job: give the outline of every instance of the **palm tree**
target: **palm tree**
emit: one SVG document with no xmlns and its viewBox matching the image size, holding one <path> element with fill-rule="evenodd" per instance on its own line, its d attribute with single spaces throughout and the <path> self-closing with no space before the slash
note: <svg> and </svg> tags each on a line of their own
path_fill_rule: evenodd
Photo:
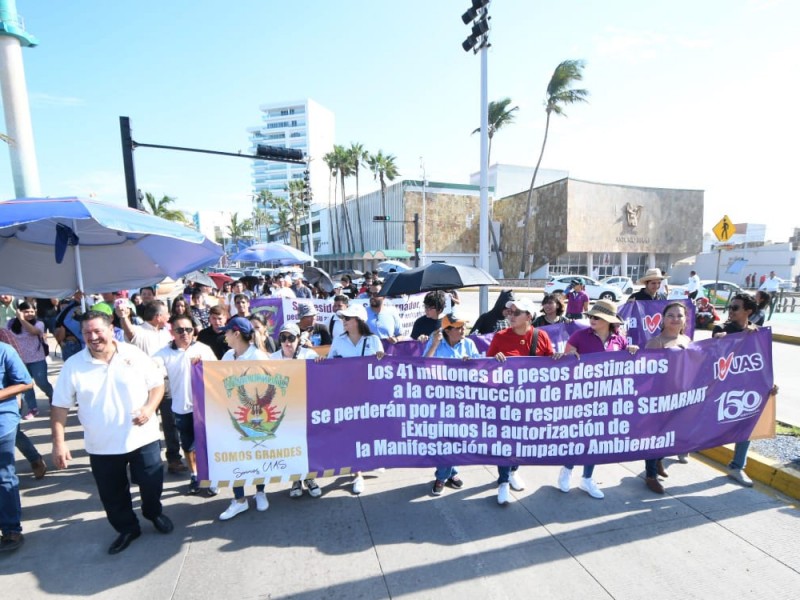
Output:
<svg viewBox="0 0 800 600">
<path fill-rule="evenodd" d="M 336 191 L 338 184 L 338 163 L 334 152 L 329 152 L 323 156 L 323 160 L 329 168 L 330 172 L 330 178 L 334 180 L 333 193 L 333 206 L 331 206 L 330 195 L 328 204 L 329 216 L 328 220 L 331 230 L 331 240 L 333 247 L 333 253 L 337 254 L 337 246 L 336 242 L 338 237 L 338 244 L 339 252 L 341 252 L 341 229 L 339 223 L 339 218 L 336 203 Z M 336 236 L 334 236 L 333 222 L 335 217 L 335 224 Z"/>
<path fill-rule="evenodd" d="M 350 167 L 355 178 L 356 186 L 356 199 L 357 219 L 359 230 L 360 248 L 362 252 L 366 250 L 365 245 L 359 198 L 359 171 L 361 166 L 368 160 L 369 154 L 360 143 L 351 142 L 350 148 L 347 150 L 349 158 Z"/>
<path fill-rule="evenodd" d="M 145 210 L 155 216 L 163 218 L 167 220 L 186 224 L 188 220 L 184 212 L 170 207 L 177 199 L 165 195 L 158 201 L 149 191 L 145 196 L 146 205 Z"/>
<path fill-rule="evenodd" d="M 340 145 L 334 145 L 334 154 L 341 183 L 341 190 L 343 222 L 345 227 L 346 240 L 348 244 L 348 248 L 350 252 L 355 252 L 355 247 L 351 225 L 347 206 L 347 202 L 345 186 L 345 181 L 352 173 L 349 154 L 347 149 Z"/>
<path fill-rule="evenodd" d="M 513 113 L 519 109 L 517 105 L 509 109 L 508 106 L 511 102 L 511 98 L 507 97 L 499 101 L 490 101 L 488 107 L 488 138 L 489 142 L 488 151 L 488 164 L 491 164 L 490 159 L 493 136 L 498 131 L 506 125 L 513 123 L 515 116 Z M 473 130 L 472 134 L 480 132 L 480 127 Z"/>
<path fill-rule="evenodd" d="M 231 213 L 230 222 L 228 228 L 232 243 L 235 247 L 237 252 L 239 248 L 238 245 L 239 240 L 248 236 L 247 235 L 251 230 L 252 223 L 247 219 L 240 222 L 238 218 L 238 212 Z"/>
<path fill-rule="evenodd" d="M 507 97 L 499 101 L 490 101 L 488 107 L 488 139 L 487 168 L 491 165 L 490 157 L 491 155 L 492 142 L 494 134 L 506 125 L 513 123 L 515 116 L 513 113 L 519 109 L 518 105 L 508 109 L 508 106 L 511 102 L 511 98 Z M 490 225 L 489 230 L 496 255 L 501 279 L 503 276 L 503 261 L 500 247 L 495 235 L 494 229 L 491 225 L 492 220 L 490 207 L 490 214 L 489 219 Z M 473 130 L 472 135 L 480 131 L 480 127 Z"/>
<path fill-rule="evenodd" d="M 258 204 L 253 210 L 250 220 L 251 220 L 257 233 L 259 241 L 263 241 L 261 235 L 262 227 L 269 228 L 273 221 L 272 215 L 263 207 Z"/>
<path fill-rule="evenodd" d="M 527 197 L 526 208 L 523 218 L 524 222 L 524 228 L 522 244 L 520 272 L 519 277 L 524 278 L 526 274 L 528 238 L 532 193 L 543 156 L 548 136 L 551 114 L 564 115 L 564 106 L 587 101 L 588 89 L 575 89 L 571 87 L 575 82 L 583 79 L 584 60 L 566 60 L 559 64 L 556 68 L 547 87 L 546 120 L 545 132 L 538 160 L 535 167 Z"/>
<path fill-rule="evenodd" d="M 367 163 L 375 178 L 380 181 L 381 189 L 381 204 L 383 213 L 385 216 L 387 211 L 386 202 L 386 181 L 392 181 L 400 175 L 395 162 L 396 158 L 393 155 L 385 154 L 380 150 L 375 154 L 368 155 Z M 383 226 L 384 232 L 385 248 L 388 249 L 388 228 L 385 220 Z"/>
<path fill-rule="evenodd" d="M 302 249 L 301 224 L 304 215 L 306 211 L 303 201 L 303 195 L 305 187 L 303 180 L 299 179 L 295 179 L 290 181 L 284 189 L 288 194 L 287 206 L 292 219 L 292 230 L 295 240 L 295 244 L 298 249 Z"/>
</svg>

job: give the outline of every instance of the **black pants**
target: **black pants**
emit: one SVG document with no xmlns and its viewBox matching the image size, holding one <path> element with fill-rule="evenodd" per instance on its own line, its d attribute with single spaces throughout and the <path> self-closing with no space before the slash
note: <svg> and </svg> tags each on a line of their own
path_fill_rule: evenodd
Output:
<svg viewBox="0 0 800 600">
<path fill-rule="evenodd" d="M 172 400 L 169 394 L 166 392 L 158 408 L 161 416 L 162 427 L 166 448 L 166 457 L 168 462 L 181 461 L 179 432 L 176 426 L 172 409 Z"/>
<path fill-rule="evenodd" d="M 107 518 L 118 533 L 132 533 L 140 531 L 139 522 L 133 510 L 128 471 L 130 467 L 131 476 L 138 484 L 140 492 L 143 516 L 147 519 L 153 520 L 162 513 L 161 497 L 163 486 L 163 470 L 159 442 L 155 441 L 126 454 L 114 455 L 90 454 L 90 465 Z"/>
</svg>

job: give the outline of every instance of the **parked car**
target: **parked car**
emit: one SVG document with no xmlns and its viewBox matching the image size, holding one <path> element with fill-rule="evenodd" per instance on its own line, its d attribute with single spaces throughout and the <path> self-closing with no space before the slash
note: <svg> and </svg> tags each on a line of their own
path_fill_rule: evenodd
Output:
<svg viewBox="0 0 800 600">
<path fill-rule="evenodd" d="M 228 269 L 224 271 L 224 275 L 225 274 L 232 278 L 232 279 L 237 280 L 245 276 L 245 274 L 242 270 L 232 269 Z"/>
<path fill-rule="evenodd" d="M 604 299 L 616 302 L 620 300 L 623 292 L 620 288 L 599 282 L 590 277 L 582 275 L 563 275 L 553 277 L 549 280 L 544 289 L 545 293 L 564 293 L 570 287 L 573 280 L 580 280 L 585 287 L 585 291 L 591 300 Z"/>
<path fill-rule="evenodd" d="M 727 281 L 701 280 L 698 297 L 706 297 L 715 307 L 726 307 L 732 296 L 743 291 L 739 285 Z M 689 295 L 685 286 L 670 286 L 670 292 L 667 299 L 684 299 Z"/>
<path fill-rule="evenodd" d="M 619 288 L 624 294 L 629 295 L 633 293 L 634 289 L 634 282 L 630 277 L 622 276 L 611 276 L 600 280 L 600 283 L 608 286 L 613 286 Z"/>
</svg>

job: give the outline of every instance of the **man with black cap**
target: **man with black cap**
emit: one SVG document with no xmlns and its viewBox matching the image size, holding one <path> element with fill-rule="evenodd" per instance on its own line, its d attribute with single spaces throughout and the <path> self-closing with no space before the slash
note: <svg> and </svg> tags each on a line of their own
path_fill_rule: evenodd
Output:
<svg viewBox="0 0 800 600">
<path fill-rule="evenodd" d="M 329 346 L 332 342 L 332 337 L 326 325 L 321 323 L 316 323 L 315 319 L 318 313 L 313 303 L 309 302 L 298 302 L 297 307 L 298 321 L 297 325 L 301 333 L 301 346 L 305 347 L 322 346 Z"/>
</svg>

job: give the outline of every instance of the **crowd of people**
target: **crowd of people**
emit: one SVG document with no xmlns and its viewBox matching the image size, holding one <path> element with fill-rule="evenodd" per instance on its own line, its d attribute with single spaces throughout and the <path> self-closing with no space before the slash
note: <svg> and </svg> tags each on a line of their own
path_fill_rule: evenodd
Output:
<svg viewBox="0 0 800 600">
<path fill-rule="evenodd" d="M 76 406 L 92 471 L 106 516 L 118 535 L 108 549 L 112 555 L 124 551 L 142 532 L 131 500 L 130 483 L 139 485 L 142 515 L 163 535 L 173 531 L 172 521 L 163 513 L 161 499 L 164 477 L 160 444 L 166 447 L 167 472 L 188 477 L 186 493 L 217 496 L 217 487 L 201 488 L 195 446 L 191 375 L 192 365 L 198 361 L 313 360 L 373 356 L 380 361 L 386 345 L 414 339 L 423 346 L 422 356 L 467 361 L 482 357 L 474 341 L 466 335 L 467 321 L 459 315 L 457 293 L 434 290 L 423 296 L 424 312 L 406 335 L 396 310 L 381 294 L 382 282 L 368 272 L 360 288 L 345 274 L 329 293 L 308 285 L 300 273 L 288 277 L 246 278 L 216 290 L 192 283 L 168 305 L 149 287 L 130 295 L 124 292 L 105 293 L 88 305 L 80 291 L 68 300 L 0 297 L 0 359 L 4 375 L 0 395 L 0 521 L 3 551 L 16 550 L 22 543 L 21 511 L 13 450 L 16 446 L 30 462 L 35 478 L 45 477 L 47 465 L 19 425 L 38 416 L 34 382 L 51 404 L 54 467 L 65 468 L 72 458 L 64 437 L 68 413 Z M 555 360 L 574 360 L 587 353 L 641 350 L 627 341 L 615 302 L 600 299 L 592 305 L 581 285 L 575 285 L 566 296 L 546 294 L 538 307 L 530 298 L 504 289 L 492 309 L 477 318 L 470 333 L 493 334 L 486 355 L 501 362 L 522 356 L 548 356 Z M 764 321 L 764 300 L 742 293 L 731 298 L 727 322 L 714 328 L 714 337 L 756 329 Z M 685 333 L 687 313 L 684 303 L 673 302 L 664 307 L 661 333 L 641 349 L 686 349 L 691 341 Z M 250 312 L 250 300 L 262 296 L 298 299 L 297 322 L 283 322 L 276 340 L 269 336 L 263 314 Z M 506 505 L 525 484 L 514 464 L 498 465 L 497 503 Z M 589 327 L 572 333 L 563 352 L 556 352 L 544 326 L 567 322 L 587 318 Z M 457 489 L 465 486 L 457 465 L 443 464 L 435 468 L 431 493 L 437 497 L 448 487 Z M 634 303 L 666 298 L 660 290 L 667 276 L 652 268 L 638 282 L 645 287 L 630 297 Z M 668 476 L 662 458 L 645 460 L 645 486 L 655 493 L 664 494 L 663 479 Z M 233 497 L 218 518 L 224 522 L 250 509 L 242 480 L 232 485 Z M 47 381 L 48 333 L 52 334 L 65 361 L 55 387 Z M 728 470 L 729 476 L 746 487 L 753 484 L 744 472 L 748 443 L 740 442 Z M 320 498 L 323 490 L 314 478 L 293 481 L 288 496 Z M 605 496 L 593 478 L 594 465 L 583 465 L 579 488 L 598 500 Z M 334 315 L 327 325 L 317 321 L 317 310 L 310 300 L 323 294 L 333 299 Z M 567 494 L 570 490 L 573 465 L 564 465 L 558 474 L 557 487 Z M 253 499 L 258 512 L 270 508 L 264 484 L 257 484 Z M 359 495 L 365 489 L 364 473 L 355 472 L 352 479 L 352 492 Z"/>
</svg>

